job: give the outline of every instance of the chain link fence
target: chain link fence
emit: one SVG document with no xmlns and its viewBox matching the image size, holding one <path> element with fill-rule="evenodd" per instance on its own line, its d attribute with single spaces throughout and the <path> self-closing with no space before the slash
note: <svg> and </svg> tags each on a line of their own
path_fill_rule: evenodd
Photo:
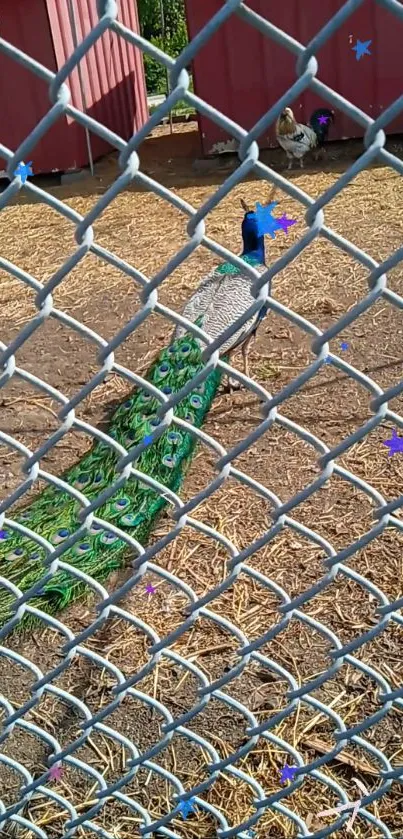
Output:
<svg viewBox="0 0 403 839">
<path fill-rule="evenodd" d="M 323 208 L 360 172 L 376 159 L 403 175 L 403 162 L 385 149 L 385 127 L 403 110 L 403 95 L 375 121 L 318 80 L 315 54 L 364 0 L 348 0 L 306 48 L 251 10 L 242 0 L 228 0 L 175 61 L 120 23 L 118 1 L 98 0 L 99 21 L 57 75 L 0 38 L 0 50 L 49 84 L 50 110 L 14 153 L 0 143 L 0 153 L 7 161 L 10 184 L 0 197 L 0 209 L 5 208 L 21 189 L 21 180 L 12 175 L 20 161 L 33 158 L 36 143 L 63 113 L 68 115 L 118 149 L 121 174 L 85 217 L 28 180 L 24 189 L 75 224 L 77 249 L 45 284 L 1 257 L 0 268 L 36 291 L 37 315 L 2 349 L 0 386 L 17 376 L 60 403 L 60 427 L 37 451 L 31 451 L 5 432 L 0 432 L 1 443 L 27 457 L 21 485 L 0 505 L 0 526 L 30 532 L 12 520 L 12 506 L 41 476 L 50 481 L 39 461 L 70 429 L 79 428 L 114 447 L 113 439 L 77 419 L 75 409 L 112 370 L 139 386 L 145 380 L 115 362 L 114 352 L 153 310 L 177 323 L 183 323 L 177 313 L 157 300 L 162 282 L 201 244 L 219 257 L 243 266 L 239 258 L 205 235 L 204 217 L 251 172 L 277 185 L 307 208 L 308 232 L 261 276 L 248 269 L 255 282 L 256 310 L 267 297 L 270 308 L 312 335 L 316 360 L 273 398 L 262 387 L 248 379 L 242 381 L 263 401 L 263 422 L 229 452 L 208 438 L 217 455 L 215 480 L 185 505 L 177 494 L 169 492 L 174 523 L 169 535 L 157 540 L 151 547 L 140 546 L 124 532 L 120 536 L 139 554 L 132 577 L 112 594 L 86 574 L 81 577 L 101 599 L 96 621 L 76 636 L 59 615 L 57 620 L 30 607 L 30 600 L 40 589 L 42 581 L 25 594 L 2 576 L 0 585 L 15 595 L 14 615 L 0 631 L 4 644 L 0 652 L 33 674 L 32 697 L 18 708 L 0 694 L 3 716 L 0 742 L 4 743 L 15 728 L 36 736 L 53 752 L 48 767 L 63 762 L 84 771 L 95 786 L 94 802 L 84 813 L 47 783 L 48 772 L 36 778 L 17 760 L 0 754 L 0 762 L 21 779 L 20 799 L 8 808 L 0 798 L 0 825 L 5 836 L 11 826 L 45 839 L 49 834 L 27 817 L 26 805 L 39 793 L 66 813 L 62 839 L 77 835 L 117 836 L 95 821 L 108 801 L 127 807 L 137 819 L 140 835 L 180 836 L 172 824 L 183 801 L 193 800 L 199 810 L 214 820 L 218 836 L 247 838 L 267 809 L 286 818 L 300 836 L 310 835 L 310 828 L 288 800 L 308 776 L 326 786 L 344 806 L 350 802 L 343 787 L 321 770 L 351 742 L 379 761 L 380 769 L 375 790 L 362 797 L 359 814 L 377 834 L 392 839 L 391 827 L 366 808 L 403 780 L 403 766 L 393 767 L 388 758 L 366 738 L 366 732 L 394 708 L 403 711 L 403 686 L 392 687 L 378 671 L 359 660 L 354 654 L 393 623 L 401 628 L 403 598 L 393 603 L 375 585 L 344 563 L 388 528 L 403 529 L 402 520 L 397 517 L 403 496 L 387 501 L 376 489 L 338 465 L 336 459 L 386 419 L 403 428 L 403 418 L 388 408 L 388 401 L 403 392 L 403 380 L 385 392 L 369 377 L 329 353 L 328 342 L 381 298 L 402 310 L 403 298 L 388 288 L 386 273 L 403 259 L 403 246 L 379 266 L 369 255 L 325 226 Z M 297 81 L 248 133 L 189 91 L 188 65 L 213 33 L 233 14 L 297 55 Z M 364 152 L 317 202 L 261 162 L 257 140 L 285 107 L 308 88 L 365 127 Z M 164 65 L 170 73 L 171 94 L 139 132 L 127 143 L 69 103 L 68 76 L 91 47 L 109 29 Z M 141 172 L 138 150 L 145 138 L 181 99 L 223 127 L 239 144 L 239 166 L 197 211 L 159 182 Z M 151 280 L 95 241 L 92 225 L 121 191 L 135 180 L 187 215 L 188 244 Z M 268 282 L 320 235 L 368 268 L 368 294 L 325 332 L 268 296 Z M 142 311 L 126 324 L 109 343 L 53 305 L 52 292 L 89 251 L 142 284 Z M 308 382 L 328 359 L 370 392 L 372 417 L 331 450 L 320 439 L 279 413 L 281 404 Z M 16 365 L 16 352 L 50 316 L 99 345 L 99 370 L 70 400 L 38 377 Z M 311 444 L 318 453 L 319 476 L 308 486 L 284 504 L 231 463 L 277 421 Z M 365 493 L 375 508 L 373 527 L 339 553 L 317 532 L 291 518 L 292 511 L 322 487 L 332 474 L 341 475 Z M 231 476 L 266 496 L 271 523 L 263 537 L 239 551 L 222 534 L 189 516 L 193 509 Z M 273 581 L 246 565 L 248 558 L 287 525 L 324 550 L 325 574 L 314 586 L 293 599 Z M 151 561 L 187 524 L 215 539 L 229 551 L 226 579 L 200 599 L 174 575 Z M 354 581 L 378 601 L 377 624 L 345 644 L 325 625 L 300 610 L 333 581 L 337 572 Z M 261 646 L 280 632 L 292 617 L 316 629 L 333 647 L 328 671 L 300 687 L 291 673 L 260 653 Z M 150 568 L 190 598 L 181 627 L 161 640 L 153 629 L 116 604 Z M 242 571 L 280 598 L 279 623 L 252 642 L 213 609 L 216 598 L 235 582 Z M 214 681 L 207 679 L 203 670 L 170 648 L 201 616 L 209 618 L 239 640 L 238 662 Z M 371 677 L 378 689 L 379 710 L 350 727 L 334 710 L 314 697 L 314 691 L 346 663 Z M 84 645 L 112 614 L 142 629 L 150 641 L 148 665 L 130 678 Z M 226 692 L 250 660 L 282 676 L 289 685 L 287 708 L 259 724 L 253 713 Z M 157 665 L 162 655 L 196 678 L 200 691 L 192 710 L 175 719 L 166 707 L 136 690 L 135 685 Z M 30 610 L 65 635 L 64 659 L 53 671 L 45 673 L 6 644 L 11 632 Z M 298 750 L 273 732 L 301 703 L 322 713 L 334 728 L 335 748 L 307 765 Z M 212 698 L 239 710 L 247 724 L 247 741 L 228 758 L 191 728 L 191 722 Z M 95 714 L 79 698 L 53 684 L 78 651 L 115 680 L 114 699 Z M 268 796 L 263 786 L 237 765 L 261 738 L 284 749 L 297 769 L 291 784 Z M 108 724 L 108 719 L 127 695 L 133 695 L 161 713 L 165 721 L 160 738 L 141 754 L 133 741 Z M 155 761 L 177 732 L 206 751 L 207 779 L 187 790 L 177 776 Z M 83 718 L 81 736 L 64 747 L 31 716 L 45 691 L 59 697 Z M 130 755 L 117 781 L 108 784 L 101 773 L 74 755 L 94 730 L 106 733 Z M 222 774 L 247 784 L 253 799 L 253 815 L 241 824 L 228 822 L 222 811 L 204 797 Z M 124 788 L 140 768 L 146 769 L 175 790 L 163 817 L 156 819 Z M 231 370 L 219 357 L 219 346 L 251 316 L 251 309 L 204 352 L 207 372 L 216 366 Z M 55 547 L 49 544 L 46 575 L 56 573 L 68 543 Z M 319 839 L 342 827 L 351 815 L 351 807 L 313 835 Z M 160 392 L 161 416 L 169 422 L 182 394 L 167 398 Z M 137 446 L 120 461 L 120 479 L 126 480 L 140 451 Z M 378 4 L 403 21 L 403 6 L 396 0 L 378 0 Z M 86 506 L 87 523 L 101 502 L 98 498 Z M 51 476 L 54 485 L 64 486 L 61 480 Z M 202 334 L 186 322 L 193 334 Z M 203 432 L 193 431 L 202 440 Z"/>
</svg>

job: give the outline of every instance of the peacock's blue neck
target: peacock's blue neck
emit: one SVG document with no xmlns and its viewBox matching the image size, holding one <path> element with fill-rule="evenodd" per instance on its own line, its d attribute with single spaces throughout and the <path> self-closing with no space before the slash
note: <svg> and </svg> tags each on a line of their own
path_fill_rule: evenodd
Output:
<svg viewBox="0 0 403 839">
<path fill-rule="evenodd" d="M 242 234 L 243 246 L 242 257 L 248 261 L 250 260 L 263 265 L 265 264 L 265 247 L 264 236 L 259 234 L 259 229 L 255 212 L 249 212 L 245 214 L 242 224 Z"/>
<path fill-rule="evenodd" d="M 242 253 L 242 258 L 248 263 L 254 266 L 258 264 L 264 265 L 264 253 L 262 258 L 259 251 L 254 252 Z M 215 269 L 217 273 L 222 274 L 239 274 L 239 269 L 229 262 L 224 262 L 226 263 L 222 263 Z"/>
<path fill-rule="evenodd" d="M 241 256 L 247 261 L 249 261 L 252 263 L 258 263 L 264 265 L 265 263 L 265 257 L 264 242 L 263 242 L 253 249 L 249 249 L 245 246 Z"/>
<path fill-rule="evenodd" d="M 250 212 L 245 215 L 242 225 L 242 230 L 243 250 L 241 254 L 242 258 L 248 263 L 252 265 L 265 265 L 265 249 L 264 236 L 259 236 L 255 213 Z M 216 270 L 219 274 L 239 274 L 239 269 L 235 267 L 232 263 L 226 262 L 218 266 Z"/>
</svg>

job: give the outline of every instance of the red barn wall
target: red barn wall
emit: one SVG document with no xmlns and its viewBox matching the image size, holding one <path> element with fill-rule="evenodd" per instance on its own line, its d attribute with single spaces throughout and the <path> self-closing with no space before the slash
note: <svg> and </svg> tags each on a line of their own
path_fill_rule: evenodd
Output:
<svg viewBox="0 0 403 839">
<path fill-rule="evenodd" d="M 113 33 L 107 32 L 95 44 L 80 63 L 85 95 L 86 110 L 88 114 L 126 140 L 148 119 L 147 97 L 141 52 Z M 74 44 L 67 3 L 54 0 L 4 0 L 1 12 L 1 36 L 52 71 L 57 73 L 73 50 Z M 21 66 L 0 51 L 0 103 L 2 116 L 0 142 L 14 151 L 51 107 L 47 84 L 27 69 Z M 30 153 L 35 174 L 59 170 L 64 171 L 88 165 L 89 159 L 85 129 L 70 118 L 62 116 Z M 95 0 L 73 0 L 78 43 L 87 35 L 98 20 Z M 138 33 L 139 27 L 135 0 L 120 0 L 118 20 Z M 67 81 L 71 94 L 71 104 L 84 112 L 78 72 L 76 68 Z M 93 133 L 89 133 L 94 160 L 112 148 Z M 4 160 L 0 157 L 0 170 L 7 168 Z"/>
<path fill-rule="evenodd" d="M 248 130 L 297 79 L 295 55 L 233 14 L 201 49 L 194 60 L 193 73 L 196 94 Z M 378 117 L 402 92 L 403 71 L 402 64 L 403 22 L 373 0 L 366 0 L 328 40 L 316 55 L 319 65 L 318 78 L 373 118 Z M 270 6 L 270 22 L 305 45 L 344 4 L 344 0 L 289 0 L 276 3 L 265 0 L 247 0 L 251 9 L 269 20 L 268 6 Z M 186 0 L 189 36 L 193 37 L 223 5 L 223 0 Z M 203 152 L 209 154 L 224 150 L 230 136 L 206 117 L 200 115 L 199 122 Z M 336 120 L 331 130 L 329 139 L 360 138 L 364 133 L 363 128 L 336 109 Z M 328 104 L 308 90 L 291 105 L 298 121 L 307 122 L 314 108 Z M 372 38 L 371 56 L 364 56 L 358 61 L 352 48 L 357 38 L 364 42 Z M 259 141 L 262 148 L 276 145 L 273 125 Z M 388 134 L 403 132 L 403 112 L 386 129 Z"/>
</svg>

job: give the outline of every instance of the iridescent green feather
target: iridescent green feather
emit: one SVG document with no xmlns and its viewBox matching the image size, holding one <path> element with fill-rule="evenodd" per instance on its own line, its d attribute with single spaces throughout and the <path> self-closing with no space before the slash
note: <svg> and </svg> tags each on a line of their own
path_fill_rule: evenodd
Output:
<svg viewBox="0 0 403 839">
<path fill-rule="evenodd" d="M 157 516 L 167 503 L 157 492 L 135 479 L 131 479 L 105 504 L 96 510 L 96 516 L 112 523 L 132 535 L 144 545 Z M 194 436 L 173 425 L 159 439 L 150 444 L 134 465 L 136 469 L 154 478 L 176 492 L 181 486 L 187 465 L 197 442 Z M 64 492 L 49 486 L 31 505 L 13 517 L 57 546 L 79 527 L 78 514 L 81 505 Z M 112 533 L 93 526 L 81 541 L 62 555 L 62 561 L 83 570 L 101 582 L 109 573 L 132 559 L 127 544 Z M 203 368 L 200 346 L 193 337 L 186 336 L 161 352 L 146 376 L 147 380 L 168 394 L 177 391 Z M 35 542 L 9 530 L 0 542 L 0 574 L 25 592 L 46 574 L 43 564 L 45 553 Z M 144 391 L 139 389 L 114 412 L 108 433 L 128 450 L 151 434 L 157 422 L 156 413 L 160 403 Z M 63 475 L 63 480 L 79 489 L 92 501 L 116 479 L 115 466 L 119 457 L 108 445 L 97 442 L 80 462 Z M 28 602 L 53 615 L 86 590 L 86 586 L 61 569 L 44 587 L 42 593 Z M 212 372 L 199 389 L 191 392 L 175 409 L 176 416 L 200 428 L 211 405 L 220 382 L 221 372 L 217 370 Z M 14 598 L 6 589 L 0 589 L 0 627 L 11 617 Z"/>
<path fill-rule="evenodd" d="M 215 268 L 215 273 L 225 275 L 234 275 L 239 274 L 239 269 L 229 262 L 224 262 Z M 244 261 L 254 267 L 259 264 L 257 259 L 255 257 L 244 254 L 242 257 L 243 261 Z"/>
</svg>

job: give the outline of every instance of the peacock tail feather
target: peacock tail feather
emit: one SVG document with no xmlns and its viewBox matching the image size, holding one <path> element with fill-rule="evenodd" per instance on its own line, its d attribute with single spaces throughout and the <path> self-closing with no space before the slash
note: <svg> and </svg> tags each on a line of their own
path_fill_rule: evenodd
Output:
<svg viewBox="0 0 403 839">
<path fill-rule="evenodd" d="M 145 545 L 156 518 L 168 502 L 158 492 L 134 478 L 129 478 L 121 489 L 95 512 L 96 517 L 109 521 Z M 54 545 L 59 545 L 81 526 L 78 515 L 82 505 L 67 493 L 50 485 L 27 507 L 16 514 L 13 519 L 34 531 Z M 135 462 L 136 469 L 157 480 L 173 491 L 177 491 L 182 483 L 188 463 L 197 443 L 195 436 L 173 425 L 162 436 L 152 442 Z M 112 570 L 122 567 L 127 559 L 128 545 L 114 533 L 94 522 L 86 532 L 85 537 L 62 555 L 60 560 L 89 574 L 99 581 L 105 580 Z M 0 574 L 25 592 L 37 583 L 48 572 L 43 563 L 46 551 L 30 538 L 10 529 L 0 531 Z M 179 390 L 204 367 L 199 343 L 194 337 L 186 335 L 161 352 L 144 378 L 168 395 Z M 128 450 L 140 443 L 160 423 L 155 414 L 160 403 L 143 389 L 137 389 L 113 414 L 108 434 Z M 82 491 L 91 502 L 116 479 L 115 467 L 120 456 L 105 443 L 97 441 L 78 463 L 62 475 L 64 481 Z M 61 568 L 43 585 L 40 594 L 30 598 L 29 604 L 53 615 L 89 589 L 85 584 Z M 201 385 L 179 403 L 174 412 L 176 416 L 197 427 L 201 426 L 217 391 L 222 373 L 216 368 Z M 16 597 L 6 589 L 0 589 L 0 628 L 12 617 Z M 29 617 L 18 624 L 26 627 L 33 617 Z"/>
</svg>

